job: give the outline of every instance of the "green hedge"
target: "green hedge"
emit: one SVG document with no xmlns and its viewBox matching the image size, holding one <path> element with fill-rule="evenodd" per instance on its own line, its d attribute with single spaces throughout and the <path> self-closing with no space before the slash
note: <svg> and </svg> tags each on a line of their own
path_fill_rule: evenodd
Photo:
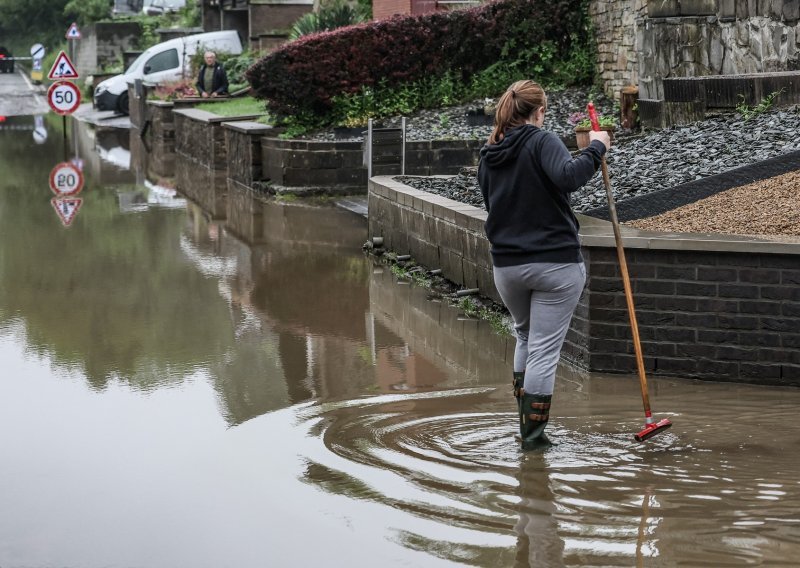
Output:
<svg viewBox="0 0 800 568">
<path fill-rule="evenodd" d="M 417 16 L 400 16 L 303 37 L 274 51 L 251 67 L 246 74 L 258 97 L 265 98 L 273 114 L 307 121 L 344 120 L 339 109 L 342 102 L 376 93 L 407 90 L 440 91 L 443 84 L 451 84 L 455 100 L 487 89 L 475 89 L 475 82 L 504 81 L 511 75 L 526 73 L 558 79 L 560 68 L 571 61 L 572 68 L 561 76 L 561 83 L 568 84 L 586 73 L 576 73 L 581 58 L 593 60 L 586 52 L 587 23 L 586 0 L 500 0 L 472 9 Z M 496 93 L 508 85 L 492 85 Z"/>
</svg>

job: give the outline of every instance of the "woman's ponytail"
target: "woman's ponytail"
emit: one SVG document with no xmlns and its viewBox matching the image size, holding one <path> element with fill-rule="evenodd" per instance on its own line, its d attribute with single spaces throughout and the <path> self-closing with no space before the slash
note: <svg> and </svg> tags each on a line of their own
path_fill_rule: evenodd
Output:
<svg viewBox="0 0 800 568">
<path fill-rule="evenodd" d="M 488 139 L 488 144 L 497 144 L 504 138 L 506 130 L 525 124 L 535 111 L 546 105 L 546 99 L 544 91 L 541 86 L 530 80 L 522 80 L 512 84 L 500 98 L 496 107 L 494 128 Z"/>
</svg>

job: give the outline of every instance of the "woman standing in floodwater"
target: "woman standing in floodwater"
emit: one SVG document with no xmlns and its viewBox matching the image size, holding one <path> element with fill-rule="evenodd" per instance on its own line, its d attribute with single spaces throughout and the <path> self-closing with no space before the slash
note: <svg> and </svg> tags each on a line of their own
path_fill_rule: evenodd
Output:
<svg viewBox="0 0 800 568">
<path fill-rule="evenodd" d="M 564 144 L 555 134 L 542 129 L 548 99 L 540 85 L 528 80 L 513 83 L 498 101 L 494 129 L 481 151 L 478 178 L 488 215 L 484 228 L 490 242 L 495 284 L 514 321 L 517 340 L 514 358 L 513 388 L 518 404 L 522 450 L 552 445 L 544 432 L 548 421 L 557 365 L 568 326 L 584 285 L 586 276 L 578 236 L 579 225 L 569 205 L 569 194 L 588 182 L 600 165 L 602 157 L 611 145 L 607 132 L 590 132 L 591 143 L 574 159 Z"/>
</svg>

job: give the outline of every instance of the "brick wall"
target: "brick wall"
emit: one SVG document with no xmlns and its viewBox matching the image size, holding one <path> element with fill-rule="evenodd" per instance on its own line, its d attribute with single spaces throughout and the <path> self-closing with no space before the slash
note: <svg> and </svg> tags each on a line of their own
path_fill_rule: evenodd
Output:
<svg viewBox="0 0 800 568">
<path fill-rule="evenodd" d="M 655 373 L 706 378 L 800 385 L 800 258 L 796 255 L 735 253 L 712 251 L 674 251 L 632 249 L 628 255 L 646 368 Z M 590 364 L 593 371 L 635 371 L 635 365 L 627 313 L 615 252 L 610 249 L 591 248 L 589 252 L 588 271 L 590 280 L 584 304 L 588 310 Z"/>
<path fill-rule="evenodd" d="M 489 243 L 485 236 L 483 227 L 487 213 L 480 209 L 403 185 L 387 177 L 372 177 L 369 184 L 368 204 L 369 210 L 369 235 L 383 237 L 385 247 L 401 254 L 411 254 L 419 263 L 430 268 L 441 268 L 446 278 L 466 288 L 480 288 L 481 292 L 496 301 L 501 301 L 493 281 L 491 260 L 489 256 Z"/>
<path fill-rule="evenodd" d="M 739 241 L 716 235 L 715 240 L 640 238 L 625 245 L 646 369 L 649 373 L 706 379 L 800 386 L 800 244 L 762 241 Z M 483 231 L 485 211 L 402 185 L 386 176 L 370 179 L 369 206 L 369 235 L 383 236 L 386 248 L 411 256 L 426 267 L 441 268 L 445 277 L 467 288 L 477 287 L 488 297 L 500 301 L 492 279 L 488 242 Z M 587 285 L 575 312 L 562 355 L 580 366 L 593 371 L 634 373 L 636 368 L 627 310 L 609 223 L 594 220 L 594 232 L 582 233 L 583 253 L 587 268 Z"/>
<path fill-rule="evenodd" d="M 367 170 L 364 164 L 364 143 L 359 141 L 338 141 L 324 142 L 301 140 L 284 140 L 266 136 L 262 142 L 264 178 L 279 186 L 288 188 L 295 187 L 324 188 L 364 193 L 367 186 Z M 482 141 L 466 140 L 434 140 L 406 142 L 406 174 L 411 175 L 439 175 L 456 174 L 464 166 L 477 165 Z"/>
<path fill-rule="evenodd" d="M 263 176 L 277 186 L 283 187 L 310 188 L 321 190 L 334 188 L 347 191 L 364 191 L 367 181 L 360 142 L 323 142 L 299 140 L 284 140 L 272 137 L 263 137 L 261 144 L 262 152 Z"/>
<path fill-rule="evenodd" d="M 299 0 L 292 3 L 286 3 L 278 1 L 271 3 L 267 1 L 258 3 L 250 2 L 249 11 L 249 35 L 251 39 L 263 34 L 288 31 L 299 17 L 313 10 L 313 3 Z"/>
<path fill-rule="evenodd" d="M 411 0 L 373 0 L 373 18 L 376 20 L 384 19 L 396 14 L 411 14 Z"/>
<path fill-rule="evenodd" d="M 223 29 L 220 11 L 218 6 L 213 6 L 203 1 L 202 8 L 201 25 L 206 32 L 217 31 L 223 30 Z"/>
</svg>

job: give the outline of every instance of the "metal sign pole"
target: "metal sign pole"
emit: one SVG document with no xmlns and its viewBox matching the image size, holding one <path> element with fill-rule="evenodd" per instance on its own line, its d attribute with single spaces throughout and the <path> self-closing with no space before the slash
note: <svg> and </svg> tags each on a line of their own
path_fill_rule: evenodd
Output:
<svg viewBox="0 0 800 568">
<path fill-rule="evenodd" d="M 68 159 L 68 137 L 67 132 L 66 115 L 62 115 L 62 120 L 63 142 L 63 153 L 65 163 Z"/>
</svg>

